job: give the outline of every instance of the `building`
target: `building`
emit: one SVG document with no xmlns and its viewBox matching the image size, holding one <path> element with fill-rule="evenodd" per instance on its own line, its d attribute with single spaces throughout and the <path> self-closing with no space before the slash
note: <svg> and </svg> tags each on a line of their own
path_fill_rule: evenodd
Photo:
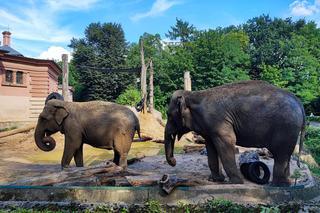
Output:
<svg viewBox="0 0 320 213">
<path fill-rule="evenodd" d="M 52 60 L 45 60 L 26 57 L 11 47 L 11 32 L 6 31 L 1 34 L 3 34 L 3 44 L 0 48 L 0 128 L 7 123 L 13 122 L 15 123 L 35 121 L 42 110 L 47 95 L 53 92 L 58 92 L 58 77 L 62 72 L 59 66 Z"/>
</svg>

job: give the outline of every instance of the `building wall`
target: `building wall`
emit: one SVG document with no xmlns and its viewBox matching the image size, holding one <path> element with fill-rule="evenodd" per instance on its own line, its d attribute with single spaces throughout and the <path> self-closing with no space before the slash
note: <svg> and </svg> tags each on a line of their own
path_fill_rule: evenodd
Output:
<svg viewBox="0 0 320 213">
<path fill-rule="evenodd" d="M 1 60 L 0 65 L 0 122 L 17 121 L 35 121 L 42 110 L 44 105 L 45 99 L 50 92 L 58 92 L 58 74 L 51 69 L 50 66 L 44 64 L 36 66 L 30 63 L 26 63 Z M 5 82 L 5 70 L 19 71 L 23 72 L 24 81 L 23 85 L 9 84 Z"/>
</svg>

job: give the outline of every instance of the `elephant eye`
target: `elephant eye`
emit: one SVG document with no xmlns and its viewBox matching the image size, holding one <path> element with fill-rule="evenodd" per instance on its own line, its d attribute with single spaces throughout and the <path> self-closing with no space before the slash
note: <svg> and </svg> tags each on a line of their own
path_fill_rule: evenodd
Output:
<svg viewBox="0 0 320 213">
<path fill-rule="evenodd" d="M 42 121 L 46 121 L 48 119 L 46 117 L 40 116 L 40 118 Z"/>
</svg>

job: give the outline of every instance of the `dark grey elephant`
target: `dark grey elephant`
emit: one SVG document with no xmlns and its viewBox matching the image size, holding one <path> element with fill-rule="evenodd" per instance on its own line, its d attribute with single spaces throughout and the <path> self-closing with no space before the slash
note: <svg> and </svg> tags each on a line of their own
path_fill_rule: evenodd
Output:
<svg viewBox="0 0 320 213">
<path fill-rule="evenodd" d="M 202 91 L 191 92 L 182 90 L 174 92 L 171 99 L 168 111 L 168 119 L 165 130 L 165 149 L 167 162 L 172 166 L 176 166 L 176 161 L 173 155 L 174 145 L 176 135 L 179 141 L 182 135 L 190 131 L 194 131 L 202 136 L 206 139 L 206 146 L 208 154 L 208 162 L 211 173 L 211 179 L 214 181 L 223 181 L 224 179 L 219 162 L 221 160 L 224 170 L 232 183 L 244 183 L 237 168 L 235 158 L 235 145 L 246 147 L 267 147 L 274 157 L 273 184 L 278 185 L 287 185 L 290 183 L 289 178 L 289 162 L 297 141 L 300 132 L 301 132 L 300 143 L 302 145 L 305 129 L 305 114 L 304 109 L 300 101 L 292 94 L 262 81 L 244 81 L 237 83 L 229 84 Z"/>
<path fill-rule="evenodd" d="M 95 147 L 109 150 L 114 149 L 114 162 L 123 168 L 127 168 L 127 156 L 136 131 L 137 131 L 140 138 L 140 126 L 138 118 L 131 110 L 124 106 L 113 103 L 100 101 L 84 102 L 66 102 L 59 100 L 49 100 L 39 116 L 35 132 L 35 141 L 37 146 L 44 151 L 50 151 L 54 149 L 55 145 L 55 141 L 50 135 L 59 131 L 65 135 L 65 142 L 63 155 L 61 163 L 61 167 L 67 167 L 74 156 L 76 166 L 83 167 L 83 144 L 85 143 Z"/>
</svg>

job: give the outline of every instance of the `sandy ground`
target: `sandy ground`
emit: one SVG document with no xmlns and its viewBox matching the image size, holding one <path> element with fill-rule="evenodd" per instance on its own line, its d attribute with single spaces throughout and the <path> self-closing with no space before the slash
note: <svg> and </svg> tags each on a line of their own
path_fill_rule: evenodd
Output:
<svg viewBox="0 0 320 213">
<path fill-rule="evenodd" d="M 38 149 L 35 144 L 33 138 L 33 130 L 27 133 L 23 133 L 0 139 L 0 148 L 1 152 L 0 159 L 0 184 L 4 185 L 9 182 L 15 181 L 22 178 L 38 176 L 60 171 L 60 162 L 63 152 L 64 136 L 58 133 L 53 136 L 57 142 L 55 150 L 48 152 L 44 152 Z M 129 166 L 129 170 L 134 170 L 146 174 L 150 173 L 159 175 L 159 177 L 165 174 L 175 174 L 181 178 L 207 180 L 210 173 L 207 162 L 207 156 L 202 155 L 198 152 L 185 154 L 176 154 L 177 165 L 174 168 L 168 165 L 163 154 L 164 145 L 152 142 L 139 142 L 133 143 L 129 154 L 129 158 L 142 154 L 148 156 L 141 161 Z M 85 166 L 94 165 L 103 161 L 108 160 L 113 158 L 113 151 L 98 149 L 85 145 L 84 148 L 84 158 Z M 181 152 L 183 145 L 190 143 L 185 137 L 182 141 L 176 143 L 175 150 Z M 263 160 L 272 172 L 273 159 Z M 291 173 L 297 168 L 296 161 L 291 160 Z M 300 182 L 306 181 L 306 178 L 301 178 Z M 240 149 L 241 153 L 247 149 Z M 254 184 L 247 181 L 245 182 L 249 184 Z M 72 167 L 75 163 L 72 161 Z M 212 185 L 212 182 L 207 183 Z"/>
<path fill-rule="evenodd" d="M 11 182 L 24 177 L 31 177 L 48 174 L 56 171 L 60 171 L 60 162 L 62 157 L 64 145 L 64 136 L 59 133 L 54 134 L 53 136 L 57 143 L 56 148 L 50 152 L 44 152 L 36 147 L 33 137 L 33 131 L 22 133 L 0 139 L 0 184 L 6 184 L 7 182 Z M 129 154 L 128 159 L 132 158 L 138 155 L 153 156 L 157 155 L 159 152 L 163 153 L 164 146 L 165 145 L 153 142 L 133 142 Z M 95 165 L 96 164 L 113 158 L 113 150 L 107 150 L 94 148 L 88 145 L 84 145 L 84 162 L 85 166 Z M 182 146 L 187 143 L 186 141 L 177 143 L 177 150 L 182 150 Z M 74 161 L 72 161 L 70 166 L 74 166 Z M 161 157 L 165 160 L 164 156 Z"/>
</svg>

